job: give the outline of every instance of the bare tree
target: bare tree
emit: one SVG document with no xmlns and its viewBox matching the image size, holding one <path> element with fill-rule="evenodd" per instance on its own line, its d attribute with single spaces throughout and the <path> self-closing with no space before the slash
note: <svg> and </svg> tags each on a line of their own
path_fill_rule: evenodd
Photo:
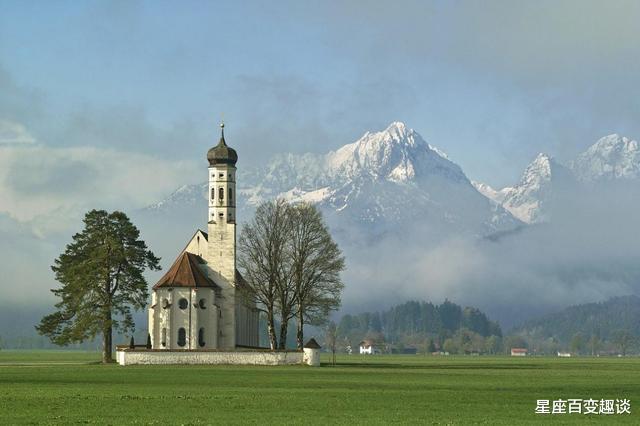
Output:
<svg viewBox="0 0 640 426">
<path fill-rule="evenodd" d="M 287 276 L 285 262 L 286 245 L 290 238 L 289 205 L 283 200 L 278 200 L 263 203 L 258 207 L 252 221 L 243 226 L 240 236 L 238 246 L 239 255 L 238 264 L 247 283 L 243 296 L 252 300 L 261 311 L 265 312 L 271 349 L 276 349 L 278 345 L 275 327 L 275 317 L 281 296 L 280 291 Z M 286 328 L 284 337 L 286 340 Z"/>
<path fill-rule="evenodd" d="M 332 355 L 332 363 L 335 367 L 336 361 L 336 349 L 338 337 L 337 326 L 334 321 L 330 321 L 328 324 L 326 329 L 325 342 L 331 351 Z"/>
<path fill-rule="evenodd" d="M 620 329 L 613 332 L 613 341 L 618 347 L 622 355 L 626 357 L 627 350 L 631 344 L 633 340 L 632 334 L 626 329 Z"/>
<path fill-rule="evenodd" d="M 297 322 L 297 349 L 303 349 L 304 327 L 305 322 L 315 325 L 324 324 L 331 310 L 336 310 L 340 305 L 341 292 L 344 286 L 339 276 L 345 266 L 344 259 L 339 248 L 332 238 L 326 226 L 318 209 L 309 203 L 301 203 L 294 206 L 289 212 L 291 219 L 291 238 L 288 248 L 288 257 L 291 261 L 290 272 L 293 286 L 294 306 L 289 313 L 295 314 Z"/>
<path fill-rule="evenodd" d="M 321 325 L 325 323 L 330 312 L 340 306 L 340 295 L 344 286 L 340 279 L 340 273 L 344 268 L 344 259 L 337 245 L 332 239 L 319 211 L 312 205 L 304 203 L 292 206 L 281 200 L 262 203 L 258 208 L 252 221 L 243 227 L 238 244 L 239 256 L 239 266 L 248 284 L 245 294 L 266 314 L 271 349 L 286 349 L 289 320 L 297 319 L 297 347 L 302 350 L 304 323 Z M 276 333 L 275 324 L 276 315 L 280 323 L 279 337 Z"/>
</svg>

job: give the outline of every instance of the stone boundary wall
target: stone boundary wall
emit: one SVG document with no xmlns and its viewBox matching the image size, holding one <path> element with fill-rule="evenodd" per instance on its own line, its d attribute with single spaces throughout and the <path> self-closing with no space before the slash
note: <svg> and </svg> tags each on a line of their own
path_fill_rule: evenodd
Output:
<svg viewBox="0 0 640 426">
<path fill-rule="evenodd" d="M 249 365 L 287 365 L 302 364 L 304 352 L 265 352 L 237 351 L 235 352 L 215 351 L 143 351 L 119 350 L 115 353 L 117 361 L 121 366 L 132 365 L 188 364 Z"/>
</svg>

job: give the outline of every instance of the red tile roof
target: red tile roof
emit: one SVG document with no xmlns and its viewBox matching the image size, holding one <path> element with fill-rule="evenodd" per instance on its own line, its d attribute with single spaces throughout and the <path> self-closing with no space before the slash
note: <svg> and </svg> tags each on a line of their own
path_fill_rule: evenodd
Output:
<svg viewBox="0 0 640 426">
<path fill-rule="evenodd" d="M 194 254 L 187 252 L 182 252 L 178 258 L 167 272 L 153 287 L 154 290 L 161 287 L 206 287 L 219 289 L 218 285 L 206 275 L 199 265 L 205 263 L 202 258 Z"/>
</svg>

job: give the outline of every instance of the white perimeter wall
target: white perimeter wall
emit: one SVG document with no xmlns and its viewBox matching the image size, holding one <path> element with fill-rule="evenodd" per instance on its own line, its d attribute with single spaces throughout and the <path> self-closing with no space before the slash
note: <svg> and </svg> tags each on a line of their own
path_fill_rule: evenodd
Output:
<svg viewBox="0 0 640 426">
<path fill-rule="evenodd" d="M 117 351 L 117 362 L 121 365 L 150 364 L 216 364 L 239 365 L 283 365 L 302 364 L 304 352 L 232 352 L 214 351 L 210 352 L 204 351 L 185 352 L 171 351 Z"/>
</svg>

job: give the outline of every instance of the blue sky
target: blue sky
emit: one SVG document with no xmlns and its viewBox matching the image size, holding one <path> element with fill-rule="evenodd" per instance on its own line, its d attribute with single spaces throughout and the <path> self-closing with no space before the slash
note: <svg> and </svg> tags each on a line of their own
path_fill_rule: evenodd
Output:
<svg viewBox="0 0 640 426">
<path fill-rule="evenodd" d="M 256 164 L 279 152 L 328 152 L 399 119 L 418 131 L 428 142 L 444 150 L 471 178 L 499 187 L 516 183 L 526 165 L 541 151 L 567 162 L 603 136 L 614 132 L 640 139 L 640 4 L 637 0 L 443 1 L 170 1 L 50 1 L 0 0 L 0 256 L 4 290 L 27 283 L 11 296 L 25 304 L 51 296 L 42 289 L 51 287 L 52 277 L 48 266 L 81 223 L 81 216 L 90 208 L 131 211 L 159 200 L 183 184 L 201 182 L 206 172 L 205 152 L 218 141 L 220 116 L 225 115 L 227 141 L 239 151 L 239 167 Z M 620 245 L 621 235 L 636 235 L 625 230 L 611 234 L 610 245 L 598 243 L 598 255 L 635 245 Z M 515 277 L 527 269 L 513 261 Z M 620 209 L 625 218 L 634 206 Z M 583 251 L 567 250 L 577 258 Z"/>
<path fill-rule="evenodd" d="M 0 1 L 0 89 L 6 96 L 0 103 L 0 119 L 21 125 L 41 147 L 92 147 L 146 155 L 161 162 L 178 160 L 199 166 L 207 148 L 218 138 L 217 122 L 224 113 L 230 143 L 239 150 L 243 164 L 255 164 L 275 152 L 324 152 L 352 141 L 366 131 L 383 129 L 391 121 L 402 120 L 448 154 L 470 177 L 499 187 L 516 182 L 525 165 L 542 150 L 565 162 L 606 134 L 616 132 L 640 138 L 639 104 L 640 2 L 543 1 L 539 2 L 465 1 L 230 2 L 198 1 Z M 186 182 L 201 180 L 197 172 L 190 175 L 175 171 Z"/>
</svg>

